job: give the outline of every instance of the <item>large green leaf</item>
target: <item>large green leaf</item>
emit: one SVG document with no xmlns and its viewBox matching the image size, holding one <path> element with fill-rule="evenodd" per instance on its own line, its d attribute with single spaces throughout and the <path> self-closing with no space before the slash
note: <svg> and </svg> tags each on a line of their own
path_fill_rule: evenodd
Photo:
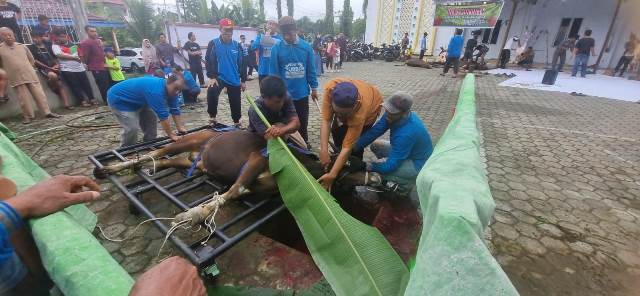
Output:
<svg viewBox="0 0 640 296">
<path fill-rule="evenodd" d="M 362 295 L 402 295 L 408 280 L 408 270 L 398 255 L 377 229 L 362 223 L 349 215 L 337 204 L 335 199 L 326 191 L 294 156 L 281 138 L 268 141 L 270 171 L 276 178 L 284 203 L 295 219 L 302 233 L 306 243 L 315 262 L 337 295 L 347 295 L 351 296 Z M 265 124 L 270 126 L 251 98 L 246 97 Z"/>
</svg>

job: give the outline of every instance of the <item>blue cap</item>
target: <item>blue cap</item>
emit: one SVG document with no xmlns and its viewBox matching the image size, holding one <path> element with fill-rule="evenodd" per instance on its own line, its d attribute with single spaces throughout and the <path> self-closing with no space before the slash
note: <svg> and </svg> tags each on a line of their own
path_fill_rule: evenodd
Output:
<svg viewBox="0 0 640 296">
<path fill-rule="evenodd" d="M 344 108 L 349 108 L 355 106 L 357 102 L 358 98 L 358 91 L 356 87 L 353 83 L 349 82 L 343 82 L 336 84 L 331 93 L 332 97 L 332 103 L 339 107 Z"/>
</svg>

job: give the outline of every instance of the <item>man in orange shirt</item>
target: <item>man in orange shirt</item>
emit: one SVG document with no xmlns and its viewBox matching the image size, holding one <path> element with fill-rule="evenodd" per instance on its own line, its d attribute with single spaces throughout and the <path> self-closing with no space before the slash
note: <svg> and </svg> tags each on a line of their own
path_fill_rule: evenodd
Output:
<svg viewBox="0 0 640 296">
<path fill-rule="evenodd" d="M 352 151 L 354 145 L 362 133 L 370 128 L 375 122 L 380 113 L 382 100 L 382 95 L 376 87 L 363 81 L 344 78 L 336 78 L 325 84 L 322 113 L 320 148 L 320 162 L 327 173 L 320 177 L 319 181 L 328 191 L 351 154 L 362 158 L 364 150 Z M 329 171 L 330 159 L 328 150 L 329 132 L 333 137 L 334 144 L 340 148 L 340 152 L 333 166 Z"/>
</svg>

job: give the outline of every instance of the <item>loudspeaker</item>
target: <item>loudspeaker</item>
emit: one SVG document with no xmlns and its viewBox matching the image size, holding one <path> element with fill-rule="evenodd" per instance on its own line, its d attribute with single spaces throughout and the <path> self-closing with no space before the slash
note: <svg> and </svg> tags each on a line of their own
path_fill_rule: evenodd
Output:
<svg viewBox="0 0 640 296">
<path fill-rule="evenodd" d="M 542 81 L 542 84 L 550 85 L 554 85 L 558 75 L 558 71 L 554 70 L 546 70 Z"/>
</svg>

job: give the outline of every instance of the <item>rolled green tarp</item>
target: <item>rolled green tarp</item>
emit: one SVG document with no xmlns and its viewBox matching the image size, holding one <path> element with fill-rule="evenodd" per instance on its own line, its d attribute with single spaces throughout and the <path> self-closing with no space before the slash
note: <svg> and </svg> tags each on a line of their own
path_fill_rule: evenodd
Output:
<svg viewBox="0 0 640 296">
<path fill-rule="evenodd" d="M 31 231 L 40 253 L 45 268 L 51 278 L 64 295 L 71 296 L 114 296 L 127 295 L 133 285 L 133 280 L 130 276 L 110 255 L 91 233 L 97 222 L 97 218 L 85 205 L 75 205 L 57 213 L 42 218 L 28 220 Z M 19 191 L 23 191 L 30 186 L 50 176 L 9 140 L 5 133 L 6 128 L 0 123 L 0 155 L 3 159 L 1 171 L 3 175 L 15 182 Z"/>
<path fill-rule="evenodd" d="M 484 244 L 484 231 L 490 222 L 495 207 L 479 152 L 479 135 L 476 125 L 476 115 L 474 86 L 475 80 L 473 74 L 467 74 L 462 86 L 454 117 L 434 149 L 433 153 L 421 171 L 417 179 L 417 185 L 422 211 L 424 215 L 422 232 L 416 257 L 416 264 L 410 275 L 410 280 L 405 292 L 405 296 L 426 295 L 518 295 L 517 291 Z"/>
</svg>

